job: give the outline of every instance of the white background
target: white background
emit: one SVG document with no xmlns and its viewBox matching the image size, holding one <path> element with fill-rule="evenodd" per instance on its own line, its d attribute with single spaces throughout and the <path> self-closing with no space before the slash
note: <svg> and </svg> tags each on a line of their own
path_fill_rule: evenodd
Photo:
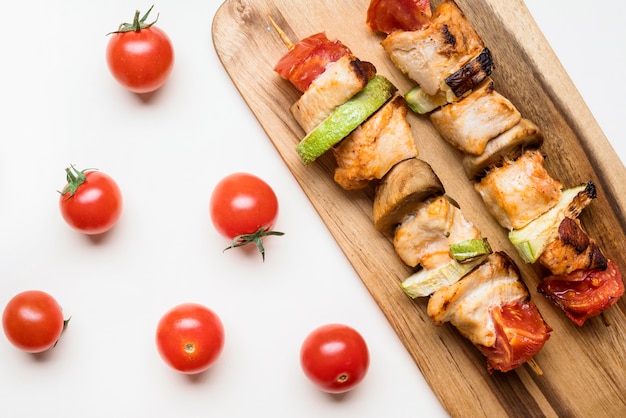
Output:
<svg viewBox="0 0 626 418">
<path fill-rule="evenodd" d="M 0 336 L 0 417 L 233 417 L 267 415 L 281 417 L 358 417 L 441 416 L 445 414 L 410 357 L 226 75 L 214 51 L 211 39 L 211 22 L 221 0 L 160 0 L 153 11 L 160 13 L 159 26 L 171 36 L 177 54 L 174 70 L 164 89 L 144 100 L 118 86 L 109 74 L 103 57 L 109 33 L 121 22 L 131 20 L 135 9 L 148 10 L 149 2 L 121 0 L 10 1 L 3 4 L 0 37 L 2 45 L 0 151 L 0 308 L 15 294 L 26 289 L 43 289 L 57 298 L 72 321 L 55 349 L 38 356 L 21 353 Z M 528 6 L 623 161 L 626 157 L 623 135 L 626 58 L 626 34 L 621 27 L 626 5 L 618 0 L 602 2 L 528 0 Z M 287 235 L 266 240 L 267 256 L 264 264 L 254 251 L 241 250 L 221 251 L 228 243 L 212 229 L 207 210 L 211 189 L 220 178 L 234 171 L 250 171 L 265 179 L 275 189 L 282 207 L 277 227 Z M 181 302 L 200 302 L 218 312 L 226 329 L 226 342 L 222 356 L 208 372 L 192 378 L 170 370 L 159 358 L 154 345 L 155 324 L 165 311 Z M 336 321 L 356 327 L 370 344 L 371 364 L 367 379 L 355 390 L 343 396 L 330 396 L 315 389 L 301 373 L 298 357 L 301 341 L 314 327 Z M 65 185 L 64 168 L 71 162 L 81 168 L 95 167 L 113 176 L 122 188 L 125 206 L 118 226 L 104 236 L 93 240 L 68 228 L 59 214 L 57 191 Z"/>
</svg>

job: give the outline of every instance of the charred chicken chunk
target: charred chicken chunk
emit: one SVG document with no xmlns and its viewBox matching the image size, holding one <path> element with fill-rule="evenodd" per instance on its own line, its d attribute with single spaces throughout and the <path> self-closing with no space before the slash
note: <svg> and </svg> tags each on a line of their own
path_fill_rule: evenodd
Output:
<svg viewBox="0 0 626 418">
<path fill-rule="evenodd" d="M 518 269 L 509 257 L 503 253 L 497 252 L 488 256 L 487 260 L 455 284 L 441 288 L 431 296 L 428 305 L 428 314 L 438 326 L 448 321 L 456 327 L 461 334 L 475 344 L 490 347 L 494 345 L 496 338 L 496 331 L 490 311 L 494 307 L 521 300 L 529 299 L 528 290 L 520 279 Z"/>
<path fill-rule="evenodd" d="M 481 196 L 491 214 L 499 222 L 501 226 L 510 230 L 522 228 L 534 219 L 549 210 L 559 201 L 562 191 L 562 184 L 551 177 L 543 165 L 544 157 L 538 150 L 530 150 L 523 153 L 518 159 L 505 162 L 501 167 L 493 168 L 478 182 L 474 184 L 475 188 Z"/>
<path fill-rule="evenodd" d="M 417 157 L 418 150 L 411 132 L 411 128 L 406 118 L 408 110 L 405 101 L 400 95 L 389 102 L 338 144 L 334 150 L 337 166 L 334 176 L 335 181 L 347 190 L 360 189 L 366 187 L 370 181 L 380 179 L 396 164 L 405 159 Z"/>
<path fill-rule="evenodd" d="M 362 61 L 351 55 L 345 55 L 336 62 L 331 64 L 329 68 L 319 76 L 290 108 L 292 115 L 307 134 L 321 123 L 335 108 L 344 103 L 362 89 L 376 73 L 374 65 L 366 61 Z"/>
<path fill-rule="evenodd" d="M 521 118 L 521 114 L 509 100 L 494 90 L 493 81 L 487 81 L 469 95 L 458 101 L 445 106 L 431 113 L 430 118 L 434 126 L 444 139 L 457 149 L 472 155 L 481 155 L 489 141 L 517 124 Z"/>
<path fill-rule="evenodd" d="M 446 84 L 446 78 L 457 71 L 468 62 L 478 56 L 484 50 L 484 45 L 481 39 L 456 4 L 452 1 L 446 1 L 434 10 L 431 23 L 422 29 L 414 31 L 397 31 L 392 33 L 383 40 L 381 44 L 394 65 L 419 85 L 429 95 L 436 95 L 442 88 L 449 89 Z"/>
<path fill-rule="evenodd" d="M 463 166 L 467 175 L 470 180 L 478 180 L 491 168 L 500 166 L 506 161 L 516 160 L 525 150 L 532 149 L 539 149 L 543 141 L 543 137 L 537 125 L 525 118 L 521 118 L 516 125 L 492 139 L 486 145 L 481 155 L 474 155 L 466 154 L 463 159 Z"/>
<path fill-rule="evenodd" d="M 413 214 L 400 224 L 396 230 L 394 238 L 394 246 L 397 253 L 404 263 L 413 267 L 420 265 L 427 269 L 431 269 L 449 262 L 452 258 L 450 251 L 450 244 L 482 237 L 480 231 L 470 222 L 466 220 L 460 209 L 450 203 L 446 196 L 438 196 L 422 203 Z"/>
</svg>

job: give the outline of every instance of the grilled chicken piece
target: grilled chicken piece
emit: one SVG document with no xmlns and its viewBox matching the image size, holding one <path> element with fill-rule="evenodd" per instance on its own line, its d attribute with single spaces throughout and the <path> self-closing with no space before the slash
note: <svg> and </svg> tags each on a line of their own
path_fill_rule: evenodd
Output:
<svg viewBox="0 0 626 418">
<path fill-rule="evenodd" d="M 538 260 L 542 265 L 549 269 L 553 275 L 565 275 L 580 269 L 595 269 L 606 270 L 608 261 L 595 241 L 583 229 L 579 220 L 566 217 L 560 224 L 558 230 L 558 238 L 548 244 Z"/>
<path fill-rule="evenodd" d="M 337 183 L 347 190 L 361 189 L 367 186 L 371 180 L 380 179 L 396 164 L 405 159 L 417 157 L 418 149 L 411 132 L 411 128 L 406 118 L 408 111 L 405 100 L 400 96 L 396 96 L 348 136 L 342 140 L 334 150 L 334 154 L 338 165 L 335 171 L 334 178 Z"/>
<path fill-rule="evenodd" d="M 481 53 L 484 48 L 483 42 L 456 4 L 452 1 L 446 1 L 434 10 L 431 23 L 422 29 L 414 31 L 397 31 L 392 33 L 381 42 L 382 47 L 390 58 L 394 65 L 420 86 L 427 95 L 435 95 L 442 89 L 449 89 L 446 84 L 446 78 L 458 70 Z"/>
<path fill-rule="evenodd" d="M 489 77 L 493 69 L 492 55 L 488 48 L 484 48 L 482 52 L 475 58 L 471 60 L 457 71 L 446 78 L 445 84 L 436 95 L 429 95 L 419 85 L 414 87 L 405 94 L 405 98 L 410 109 L 417 114 L 426 114 L 445 105 L 459 100 L 478 86 Z"/>
<path fill-rule="evenodd" d="M 443 138 L 456 148 L 468 154 L 477 155 L 482 154 L 488 141 L 516 125 L 521 120 L 521 114 L 511 102 L 494 89 L 493 81 L 487 80 L 482 85 L 467 96 L 460 100 L 443 107 L 431 113 L 430 118 L 434 126 Z"/>
<path fill-rule="evenodd" d="M 445 194 L 444 187 L 430 165 L 424 161 L 416 158 L 410 158 L 397 164 L 386 174 L 378 185 L 375 194 L 373 205 L 373 215 L 375 228 L 383 234 L 392 234 L 398 225 L 404 221 L 406 217 L 414 213 L 419 204 L 431 197 Z"/>
<path fill-rule="evenodd" d="M 528 119 L 522 118 L 519 122 L 510 129 L 502 133 L 489 141 L 481 155 L 472 155 L 468 154 L 463 157 L 463 166 L 467 175 L 470 180 L 479 180 L 490 168 L 501 166 L 503 162 L 517 159 L 526 149 L 539 149 L 543 142 L 543 137 L 538 127 Z"/>
<path fill-rule="evenodd" d="M 437 326 L 449 321 L 461 334 L 475 344 L 490 347 L 494 345 L 496 340 L 496 332 L 494 322 L 490 312 L 493 307 L 529 299 L 528 289 L 520 279 L 519 271 L 510 258 L 505 253 L 497 252 L 488 256 L 487 260 L 455 284 L 443 287 L 432 295 L 428 303 L 427 312 Z"/>
<path fill-rule="evenodd" d="M 562 184 L 551 177 L 544 167 L 544 158 L 541 152 L 537 150 L 527 150 L 518 159 L 507 161 L 500 167 L 494 168 L 485 175 L 480 182 L 474 184 L 475 188 L 481 196 L 492 216 L 499 222 L 501 226 L 510 230 L 522 228 L 534 219 L 554 206 L 560 199 L 562 192 Z"/>
<path fill-rule="evenodd" d="M 451 261 L 450 245 L 468 240 L 481 238 L 481 233 L 473 224 L 465 219 L 460 209 L 455 206 L 444 196 L 438 196 L 422 203 L 413 214 L 400 224 L 396 230 L 393 243 L 397 253 L 404 263 L 412 267 L 421 265 L 426 269 L 432 269 Z"/>
<path fill-rule="evenodd" d="M 341 58 L 330 66 L 326 71 L 319 76 L 290 108 L 291 113 L 306 133 L 310 132 L 324 120 L 338 106 L 344 103 L 361 90 L 376 73 L 376 69 L 374 65 L 366 61 L 362 61 L 350 54 Z"/>
</svg>

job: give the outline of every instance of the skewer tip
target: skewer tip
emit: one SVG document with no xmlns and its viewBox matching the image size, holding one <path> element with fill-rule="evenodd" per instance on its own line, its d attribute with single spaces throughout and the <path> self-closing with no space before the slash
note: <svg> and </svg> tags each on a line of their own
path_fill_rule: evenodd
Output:
<svg viewBox="0 0 626 418">
<path fill-rule="evenodd" d="M 294 45 L 293 43 L 282 29 L 274 20 L 269 14 L 268 18 L 271 24 L 274 29 L 278 34 L 281 40 L 288 49 L 291 49 Z"/>
<path fill-rule="evenodd" d="M 536 375 L 541 376 L 543 375 L 543 371 L 535 359 L 531 359 L 527 361 L 528 366 L 531 368 Z"/>
</svg>

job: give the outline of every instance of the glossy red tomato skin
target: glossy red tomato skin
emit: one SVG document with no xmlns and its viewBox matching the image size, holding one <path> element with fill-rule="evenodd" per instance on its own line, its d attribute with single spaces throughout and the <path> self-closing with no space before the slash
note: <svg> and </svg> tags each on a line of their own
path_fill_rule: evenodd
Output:
<svg viewBox="0 0 626 418">
<path fill-rule="evenodd" d="M 303 372 L 318 388 L 325 392 L 332 393 L 343 393 L 354 389 L 366 376 L 369 366 L 370 359 L 367 345 L 360 333 L 353 328 L 342 324 L 327 324 L 313 330 L 305 339 L 301 347 L 300 356 L 300 361 Z"/>
<path fill-rule="evenodd" d="M 430 22 L 432 15 L 430 0 L 371 0 L 366 15 L 366 23 L 372 30 L 390 34 L 397 30 L 406 31 L 415 31 L 420 29 Z"/>
<path fill-rule="evenodd" d="M 79 186 L 74 194 L 66 193 L 62 194 L 59 200 L 60 210 L 63 218 L 70 226 L 78 231 L 88 235 L 100 234 L 108 231 L 115 225 L 121 216 L 123 201 L 120 188 L 112 177 L 100 171 L 85 171 L 86 181 Z"/>
<path fill-rule="evenodd" d="M 491 310 L 490 314 L 493 320 L 496 334 L 496 343 L 490 347 L 478 346 L 479 350 L 487 357 L 489 374 L 495 371 L 507 372 L 516 368 L 527 362 L 540 351 L 550 337 L 551 328 L 544 320 L 535 304 L 530 300 L 513 302 L 500 306 L 494 306 Z"/>
<path fill-rule="evenodd" d="M 163 361 L 176 371 L 186 374 L 195 374 L 203 372 L 213 365 L 222 353 L 225 340 L 225 335 L 222 321 L 214 311 L 200 304 L 194 303 L 184 303 L 174 307 L 164 314 L 157 325 L 156 340 L 157 349 Z"/>
<path fill-rule="evenodd" d="M 596 269 L 585 269 L 577 270 L 565 275 L 554 275 L 546 277 L 538 286 L 538 291 L 543 294 L 565 313 L 568 318 L 578 326 L 583 326 L 587 319 L 598 315 L 620 300 L 625 291 L 621 272 L 617 264 L 609 260 L 606 270 Z"/>
<path fill-rule="evenodd" d="M 174 64 L 174 51 L 171 40 L 165 32 L 158 27 L 152 26 L 136 31 L 118 32 L 111 34 L 106 51 L 106 60 L 110 71 L 114 78 L 124 87 L 133 93 L 150 93 L 161 87 L 168 79 Z"/>
<path fill-rule="evenodd" d="M 242 172 L 228 175 L 219 181 L 214 188 L 210 199 L 209 210 L 211 219 L 216 230 L 225 237 L 231 239 L 243 234 L 252 234 L 261 228 L 272 229 L 278 216 L 279 208 L 278 200 L 274 191 L 265 181 L 254 175 Z"/>
<path fill-rule="evenodd" d="M 325 33 L 321 32 L 302 39 L 296 44 L 285 54 L 280 59 L 275 66 L 274 70 L 285 79 L 291 82 L 293 86 L 302 92 L 306 91 L 314 80 L 317 78 L 328 68 L 329 64 L 336 62 L 343 56 L 351 54 L 351 50 L 339 41 L 332 41 L 327 38 Z"/>
<path fill-rule="evenodd" d="M 14 346 L 23 351 L 31 353 L 40 353 L 53 347 L 60 337 L 64 327 L 64 319 L 62 309 L 55 299 L 47 293 L 39 290 L 28 290 L 15 295 L 7 304 L 4 310 L 2 318 L 3 329 L 7 338 Z"/>
</svg>

